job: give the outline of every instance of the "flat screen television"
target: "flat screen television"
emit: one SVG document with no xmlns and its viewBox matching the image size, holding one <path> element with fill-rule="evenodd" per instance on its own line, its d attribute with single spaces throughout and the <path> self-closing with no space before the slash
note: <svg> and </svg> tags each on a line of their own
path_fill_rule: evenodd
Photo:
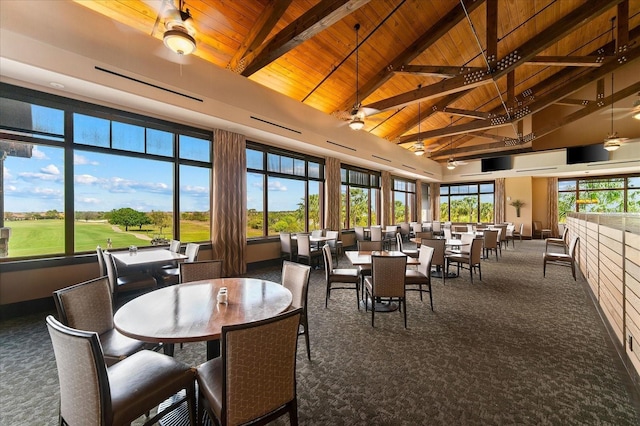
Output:
<svg viewBox="0 0 640 426">
<path fill-rule="evenodd" d="M 596 162 L 609 160 L 609 152 L 605 150 L 602 143 L 598 144 L 584 146 L 568 147 L 566 150 L 566 164 L 574 164 Z"/>
<path fill-rule="evenodd" d="M 511 156 L 498 156 L 500 157 L 482 158 L 481 161 L 481 168 L 482 172 L 488 172 L 504 170 L 508 170 L 512 169 L 511 160 Z"/>
</svg>

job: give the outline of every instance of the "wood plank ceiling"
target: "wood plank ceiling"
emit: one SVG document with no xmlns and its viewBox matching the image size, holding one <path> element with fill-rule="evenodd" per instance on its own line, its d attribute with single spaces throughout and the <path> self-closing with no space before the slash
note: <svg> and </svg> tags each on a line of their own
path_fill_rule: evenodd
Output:
<svg viewBox="0 0 640 426">
<path fill-rule="evenodd" d="M 161 39 L 164 31 L 163 14 L 172 7 L 189 8 L 197 34 L 196 55 L 220 67 L 224 67 L 348 123 L 357 97 L 367 113 L 364 130 L 411 150 L 422 140 L 432 159 L 445 162 L 451 156 L 469 158 L 533 150 L 536 139 L 576 120 L 640 91 L 640 82 L 616 89 L 616 94 L 604 93 L 604 79 L 640 55 L 640 0 L 213 0 L 207 1 L 185 0 L 106 0 L 80 3 L 119 22 Z M 544 126 L 531 129 L 531 116 L 558 102 L 575 105 L 572 113 Z M 582 87 L 599 80 L 597 92 L 589 99 L 572 99 L 570 95 Z M 355 25 L 360 24 L 357 47 Z M 356 70 L 359 90 L 356 94 Z"/>
</svg>

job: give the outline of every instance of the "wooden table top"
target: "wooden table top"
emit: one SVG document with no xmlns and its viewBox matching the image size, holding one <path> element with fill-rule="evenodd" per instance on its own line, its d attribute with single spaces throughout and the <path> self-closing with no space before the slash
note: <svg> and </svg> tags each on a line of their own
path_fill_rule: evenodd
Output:
<svg viewBox="0 0 640 426">
<path fill-rule="evenodd" d="M 292 293 L 281 284 L 264 280 L 248 278 L 221 278 L 180 284 L 159 289 L 135 298 L 120 308 L 114 315 L 115 328 L 125 335 L 142 341 L 172 343 L 215 340 L 220 338 L 222 326 L 255 321 L 272 317 L 285 311 L 292 303 Z M 217 304 L 217 292 L 222 287 L 228 287 L 228 304 Z"/>
<path fill-rule="evenodd" d="M 407 256 L 406 254 L 400 251 L 345 251 L 346 255 L 352 264 L 352 265 L 357 266 L 369 265 L 372 263 L 371 258 L 372 255 L 385 256 L 403 256 L 407 257 L 407 265 L 417 265 L 420 263 L 418 259 Z"/>
<path fill-rule="evenodd" d="M 126 266 L 139 266 L 155 264 L 169 263 L 186 259 L 188 256 L 180 253 L 176 253 L 164 248 L 162 249 L 144 249 L 133 252 L 128 251 L 114 252 L 110 252 L 113 257 L 120 263 Z"/>
</svg>

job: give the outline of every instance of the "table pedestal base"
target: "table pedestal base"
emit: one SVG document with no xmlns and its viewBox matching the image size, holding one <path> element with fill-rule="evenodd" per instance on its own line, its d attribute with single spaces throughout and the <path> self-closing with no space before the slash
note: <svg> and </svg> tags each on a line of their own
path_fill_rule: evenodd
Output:
<svg viewBox="0 0 640 426">
<path fill-rule="evenodd" d="M 398 303 L 385 301 L 383 302 L 382 301 L 374 303 L 375 311 L 378 312 L 393 312 L 399 309 Z M 372 310 L 371 300 L 368 299 L 367 301 L 360 301 L 360 306 L 369 310 Z M 366 307 L 365 305 L 366 302 Z"/>
</svg>

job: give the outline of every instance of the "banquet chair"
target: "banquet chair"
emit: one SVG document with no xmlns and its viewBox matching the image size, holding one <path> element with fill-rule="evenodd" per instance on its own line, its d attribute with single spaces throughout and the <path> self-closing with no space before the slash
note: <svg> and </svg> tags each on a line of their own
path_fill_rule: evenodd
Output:
<svg viewBox="0 0 640 426">
<path fill-rule="evenodd" d="M 423 301 L 423 292 L 428 292 L 430 299 L 431 309 L 433 312 L 433 305 L 431 279 L 431 267 L 434 250 L 432 247 L 422 246 L 419 251 L 419 264 L 416 269 L 408 269 L 405 273 L 405 287 L 406 291 L 418 291 L 420 294 L 420 300 Z M 426 289 L 422 287 L 426 285 Z"/>
<path fill-rule="evenodd" d="M 365 302 L 371 299 L 372 327 L 375 327 L 375 301 L 383 298 L 391 301 L 397 300 L 401 310 L 404 314 L 404 325 L 407 329 L 407 312 L 406 303 L 405 276 L 407 256 L 390 256 L 372 255 L 372 275 L 366 277 L 364 282 L 365 286 Z M 366 310 L 369 303 L 365 303 Z"/>
<path fill-rule="evenodd" d="M 205 260 L 207 261 L 184 262 L 180 263 L 179 266 L 180 271 L 179 275 L 181 283 L 212 279 L 222 278 L 223 274 L 222 275 L 223 261 L 221 260 Z"/>
<path fill-rule="evenodd" d="M 339 266 L 339 259 L 342 254 L 343 248 L 343 242 L 338 239 L 339 235 L 339 231 L 334 231 L 328 230 L 330 231 L 326 231 L 326 237 L 334 239 L 328 240 L 327 243 L 329 246 L 332 254 L 335 255 L 336 261 L 336 265 Z"/>
<path fill-rule="evenodd" d="M 408 222 L 401 222 L 399 231 L 401 235 L 403 240 L 408 240 L 411 233 L 412 228 L 411 227 L 412 225 Z M 389 227 L 386 228 L 389 229 Z M 395 239 L 395 234 L 394 237 Z"/>
<path fill-rule="evenodd" d="M 568 227 L 565 227 L 562 234 L 561 238 L 547 238 L 545 241 L 545 252 L 549 252 L 549 246 L 562 248 L 564 254 L 567 252 L 569 236 L 568 231 L 569 231 Z"/>
<path fill-rule="evenodd" d="M 432 266 L 435 266 L 442 274 L 443 283 L 444 285 L 446 280 L 445 265 L 445 239 L 422 239 L 421 242 L 421 247 L 424 246 L 431 247 L 435 250 L 432 259 Z"/>
<path fill-rule="evenodd" d="M 447 256 L 446 261 L 447 262 L 446 271 L 448 273 L 450 264 L 455 263 L 457 267 L 457 273 L 460 274 L 460 268 L 469 269 L 471 283 L 473 283 L 473 276 L 477 267 L 480 281 L 482 281 L 481 264 L 482 246 L 483 242 L 482 239 L 476 238 L 471 242 L 471 248 L 469 252 L 462 252 L 458 254 L 454 254 Z"/>
<path fill-rule="evenodd" d="M 488 258 L 490 252 L 495 250 L 496 257 L 496 261 L 500 260 L 499 259 L 498 254 L 498 236 L 499 230 L 492 230 L 488 229 L 483 231 L 483 239 L 484 243 L 483 245 L 484 257 Z"/>
<path fill-rule="evenodd" d="M 499 231 L 498 236 L 498 249 L 501 256 L 501 250 L 503 245 L 507 245 L 508 241 L 507 240 L 507 226 L 509 225 L 504 225 L 500 224 L 502 225 L 496 225 L 493 227 Z"/>
<path fill-rule="evenodd" d="M 397 250 L 402 252 L 411 257 L 417 258 L 418 256 L 418 250 L 416 249 L 404 249 L 403 243 L 403 239 L 400 233 L 396 233 L 396 238 Z"/>
<path fill-rule="evenodd" d="M 264 320 L 221 327 L 221 356 L 201 364 L 196 370 L 196 374 L 199 392 L 197 414 L 198 424 L 202 419 L 205 406 L 210 417 L 219 425 L 266 424 L 287 413 L 290 425 L 298 425 L 297 408 L 296 379 L 297 328 L 303 314 L 300 308 Z"/>
<path fill-rule="evenodd" d="M 113 315 L 113 304 L 110 286 L 107 276 L 98 278 L 87 281 L 54 291 L 53 296 L 58 315 L 59 321 L 68 327 L 97 333 L 103 352 L 105 362 L 109 367 L 132 354 L 143 349 L 159 349 L 159 344 L 146 343 L 123 335 L 114 328 Z"/>
<path fill-rule="evenodd" d="M 521 241 L 522 241 L 523 234 L 524 228 L 524 223 L 521 223 L 519 229 L 520 230 L 515 230 L 513 231 L 513 235 L 514 239 L 517 238 Z"/>
<path fill-rule="evenodd" d="M 158 277 L 164 285 L 170 285 L 177 284 L 180 279 L 180 270 L 179 265 L 178 267 L 165 269 L 163 268 L 159 270 Z M 188 243 L 185 250 L 185 255 L 188 257 L 183 261 L 189 263 L 196 262 L 199 251 L 200 245 L 195 243 Z"/>
<path fill-rule="evenodd" d="M 358 247 L 358 251 L 382 251 L 383 247 L 382 245 L 382 241 L 358 241 L 357 245 Z M 371 275 L 371 265 L 361 265 L 357 268 L 361 280 L 362 298 L 364 300 L 364 278 L 369 275 Z"/>
<path fill-rule="evenodd" d="M 188 366 L 168 356 L 152 351 L 144 350 L 137 352 L 110 367 L 106 366 L 100 341 L 97 333 L 67 327 L 50 315 L 45 318 L 55 356 L 60 389 L 59 424 L 72 425 L 120 425 L 129 424 L 146 414 L 144 425 L 156 424 L 160 418 L 171 412 L 187 400 L 190 423 L 195 425 L 195 383 L 193 370 Z M 155 407 L 184 389 L 186 396 L 177 400 L 168 407 L 149 419 L 147 414 Z"/>
<path fill-rule="evenodd" d="M 423 227 L 422 223 L 418 222 L 416 222 L 411 225 L 412 227 L 410 236 L 416 237 L 418 233 L 424 232 L 423 231 Z"/>
<path fill-rule="evenodd" d="M 355 226 L 354 229 L 355 234 L 356 238 L 356 241 L 364 241 L 366 240 L 365 236 L 364 227 L 360 226 Z"/>
<path fill-rule="evenodd" d="M 127 274 L 120 274 L 118 268 L 115 258 L 108 251 L 103 251 L 104 261 L 106 266 L 108 279 L 114 303 L 117 303 L 119 295 L 122 293 L 130 291 L 137 291 L 157 287 L 157 281 L 151 274 L 140 271 Z"/>
<path fill-rule="evenodd" d="M 511 241 L 512 245 L 515 249 L 515 239 L 514 235 L 515 231 L 515 225 L 511 224 L 508 224 L 506 228 L 506 245 L 508 248 L 508 242 Z"/>
<path fill-rule="evenodd" d="M 466 232 L 461 234 L 460 243 L 461 241 L 460 248 L 452 248 L 448 250 L 445 250 L 445 255 L 450 254 L 454 254 L 467 253 L 470 251 L 472 242 L 475 238 L 475 233 L 471 234 Z"/>
<path fill-rule="evenodd" d="M 370 241 L 383 241 L 382 229 L 381 226 L 371 226 L 370 229 Z"/>
<path fill-rule="evenodd" d="M 296 256 L 295 249 L 292 238 L 290 233 L 280 232 L 281 254 L 281 258 L 284 257 L 288 259 L 289 261 L 293 261 Z"/>
<path fill-rule="evenodd" d="M 533 239 L 538 238 L 536 237 L 542 238 L 542 225 L 541 221 L 533 221 L 532 232 L 532 237 Z"/>
<path fill-rule="evenodd" d="M 297 255 L 298 261 L 306 260 L 307 264 L 312 266 L 316 259 L 319 263 L 319 259 L 322 255 L 322 252 L 316 247 L 311 245 L 310 238 L 309 234 L 297 234 L 298 253 Z"/>
<path fill-rule="evenodd" d="M 330 247 L 327 243 L 322 247 L 323 253 L 325 269 L 326 290 L 325 303 L 325 307 L 327 309 L 331 291 L 340 289 L 353 290 L 355 289 L 356 293 L 356 299 L 357 307 L 359 310 L 360 287 L 360 278 L 358 269 L 334 269 L 332 265 L 332 257 Z M 333 286 L 337 283 L 342 284 L 339 286 Z"/>
<path fill-rule="evenodd" d="M 543 276 L 546 276 L 546 269 L 547 263 L 562 266 L 566 266 L 571 268 L 572 274 L 575 282 L 576 278 L 575 266 L 576 260 L 576 254 L 577 246 L 579 241 L 579 237 L 572 237 L 569 247 L 569 252 L 565 253 L 545 252 L 543 255 Z"/>
<path fill-rule="evenodd" d="M 308 359 L 311 360 L 310 351 L 310 342 L 309 338 L 307 306 L 308 298 L 308 287 L 311 267 L 292 262 L 284 261 L 282 269 L 282 278 L 281 276 L 282 285 L 292 293 L 292 298 L 291 307 L 294 309 L 302 308 L 302 313 L 300 320 L 300 325 L 303 329 L 299 331 L 299 336 L 304 334 Z"/>
</svg>

